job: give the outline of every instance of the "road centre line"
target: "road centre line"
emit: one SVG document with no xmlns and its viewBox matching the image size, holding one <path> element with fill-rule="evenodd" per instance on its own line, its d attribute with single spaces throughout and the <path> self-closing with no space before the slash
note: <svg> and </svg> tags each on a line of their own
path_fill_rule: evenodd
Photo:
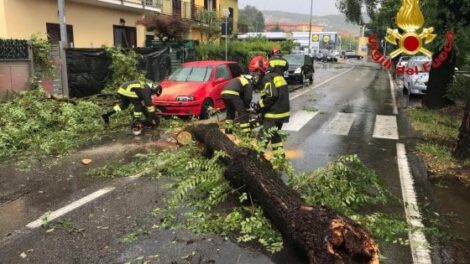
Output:
<svg viewBox="0 0 470 264">
<path fill-rule="evenodd" d="M 390 72 L 388 70 L 388 74 L 390 82 L 390 87 L 392 100 L 393 106 L 393 114 L 396 115 L 398 114 L 398 109 L 397 105 L 396 96 L 395 91 L 396 93 L 396 87 L 393 80 Z"/>
<path fill-rule="evenodd" d="M 290 98 L 291 101 L 313 90 L 319 87 L 320 86 L 325 84 L 333 80 L 338 78 L 343 75 L 355 69 L 355 67 L 352 67 L 352 68 L 341 73 L 326 80 L 325 81 L 318 84 L 313 87 L 306 90 L 298 94 L 291 97 Z"/>
<path fill-rule="evenodd" d="M 114 190 L 116 188 L 114 187 L 108 187 L 99 190 L 71 203 L 66 206 L 54 211 L 47 216 L 47 221 L 51 221 L 56 219 L 82 206 L 87 203 L 96 199 Z M 41 226 L 42 225 L 44 221 L 43 221 L 42 217 L 26 225 L 27 228 L 33 229 Z"/>
<path fill-rule="evenodd" d="M 432 263 L 430 255 L 429 244 L 427 241 L 425 236 L 421 230 L 424 226 L 422 222 L 422 219 L 417 202 L 416 193 L 414 188 L 414 184 L 406 154 L 405 144 L 397 143 L 397 160 L 398 164 L 400 181 L 406 218 L 407 222 L 410 227 L 410 231 L 408 232 L 413 262 L 415 264 L 430 264 Z"/>
</svg>

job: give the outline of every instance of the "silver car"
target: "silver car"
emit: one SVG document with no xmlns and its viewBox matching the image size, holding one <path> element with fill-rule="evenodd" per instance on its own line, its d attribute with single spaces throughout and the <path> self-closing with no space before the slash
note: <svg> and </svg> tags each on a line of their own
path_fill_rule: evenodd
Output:
<svg viewBox="0 0 470 264">
<path fill-rule="evenodd" d="M 403 79 L 404 85 L 403 90 L 404 94 L 417 95 L 422 95 L 426 94 L 427 88 L 427 83 L 429 79 L 429 71 L 431 67 L 431 58 L 424 56 L 415 56 L 410 58 L 404 72 L 404 81 Z"/>
</svg>

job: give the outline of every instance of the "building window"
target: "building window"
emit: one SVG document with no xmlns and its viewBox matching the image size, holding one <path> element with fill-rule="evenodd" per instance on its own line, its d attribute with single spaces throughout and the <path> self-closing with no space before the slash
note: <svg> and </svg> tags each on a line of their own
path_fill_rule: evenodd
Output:
<svg viewBox="0 0 470 264">
<path fill-rule="evenodd" d="M 58 44 L 59 41 L 61 41 L 60 30 L 60 25 L 57 23 L 46 23 L 46 29 L 48 37 L 52 44 Z M 72 25 L 68 25 L 66 26 L 67 34 L 67 39 L 71 47 L 73 47 L 74 40 L 73 35 L 73 27 Z"/>
<path fill-rule="evenodd" d="M 216 9 L 216 0 L 204 0 L 204 6 L 206 10 L 211 11 L 216 11 L 217 7 Z"/>
<path fill-rule="evenodd" d="M 172 0 L 173 15 L 179 17 L 181 17 L 182 13 L 182 5 L 181 0 Z"/>
<path fill-rule="evenodd" d="M 114 25 L 113 27 L 114 37 L 114 46 L 116 47 L 129 48 L 135 47 L 137 46 L 136 35 L 136 29 L 135 27 L 131 27 Z"/>
</svg>

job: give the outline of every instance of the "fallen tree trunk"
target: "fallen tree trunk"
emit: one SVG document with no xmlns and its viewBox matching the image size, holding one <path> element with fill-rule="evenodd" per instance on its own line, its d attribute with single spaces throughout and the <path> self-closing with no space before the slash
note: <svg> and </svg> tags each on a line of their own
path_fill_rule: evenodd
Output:
<svg viewBox="0 0 470 264">
<path fill-rule="evenodd" d="M 305 252 L 310 263 L 326 264 L 331 263 L 343 263 L 353 260 L 365 263 L 379 263 L 379 254 L 378 245 L 372 237 L 369 232 L 349 218 L 341 215 L 329 208 L 312 205 L 306 205 L 298 193 L 287 186 L 273 169 L 271 163 L 252 150 L 238 147 L 221 132 L 216 124 L 192 126 L 189 130 L 199 142 L 204 143 L 208 154 L 218 151 L 224 151 L 228 156 L 222 160 L 228 167 L 224 176 L 236 187 L 244 186 L 246 190 L 263 209 L 265 213 L 280 231 L 285 239 L 292 242 Z"/>
</svg>

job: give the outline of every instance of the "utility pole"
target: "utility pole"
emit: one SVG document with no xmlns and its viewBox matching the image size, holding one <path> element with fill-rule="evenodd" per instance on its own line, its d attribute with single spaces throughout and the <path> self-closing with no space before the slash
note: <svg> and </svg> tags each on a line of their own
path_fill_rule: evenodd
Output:
<svg viewBox="0 0 470 264">
<path fill-rule="evenodd" d="M 311 53 L 311 46 L 312 30 L 312 24 L 313 8 L 313 0 L 311 0 L 310 14 L 309 29 L 309 33 L 308 40 L 309 38 L 308 45 L 308 52 L 309 54 L 308 53 L 309 57 Z"/>
<path fill-rule="evenodd" d="M 59 42 L 59 46 L 61 66 L 61 76 L 62 92 L 65 97 L 69 98 L 69 93 L 68 80 L 67 71 L 66 54 L 65 49 L 69 47 L 67 35 L 66 21 L 65 14 L 65 0 L 58 0 L 59 21 L 60 27 L 60 37 L 61 41 Z"/>
<path fill-rule="evenodd" d="M 228 58 L 228 22 L 230 14 L 230 11 L 228 9 L 224 9 L 225 21 L 225 59 L 227 62 Z"/>
<path fill-rule="evenodd" d="M 65 9 L 65 0 L 58 0 L 59 17 L 60 31 L 60 39 L 65 43 L 65 47 L 68 47 L 67 30 L 66 26 Z"/>
</svg>

